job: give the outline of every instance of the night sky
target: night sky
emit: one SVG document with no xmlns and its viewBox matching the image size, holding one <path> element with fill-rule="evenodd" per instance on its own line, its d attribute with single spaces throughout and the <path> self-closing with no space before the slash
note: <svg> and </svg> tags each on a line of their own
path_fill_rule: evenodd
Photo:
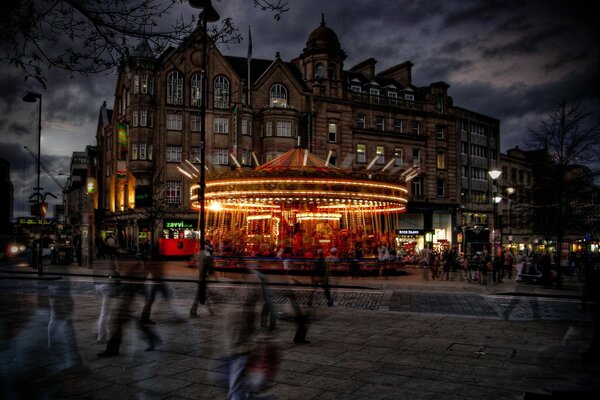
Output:
<svg viewBox="0 0 600 400">
<path fill-rule="evenodd" d="M 250 0 L 223 0 L 212 2 L 222 17 L 231 16 L 246 40 L 249 25 L 252 31 L 253 58 L 273 59 L 278 51 L 285 62 L 300 55 L 310 32 L 319 26 L 323 12 L 327 26 L 335 31 L 346 54 L 345 70 L 370 57 L 377 59 L 376 73 L 408 60 L 413 63 L 413 83 L 419 87 L 443 80 L 450 85 L 449 92 L 456 105 L 499 119 L 501 123 L 502 151 L 518 146 L 526 148 L 524 139 L 529 129 L 536 129 L 561 99 L 579 102 L 588 111 L 600 111 L 599 56 L 600 30 L 591 1 L 465 1 L 313 0 L 289 1 L 289 10 L 277 22 L 271 14 L 254 8 Z M 23 103 L 22 98 L 27 89 L 43 93 L 42 129 L 42 160 L 61 182 L 65 182 L 72 152 L 84 150 L 86 145 L 94 145 L 99 109 L 104 100 L 112 108 L 117 73 L 88 76 L 74 76 L 55 70 L 47 71 L 48 84 L 45 90 L 30 80 L 25 82 L 22 74 L 10 65 L 0 62 L 0 157 L 11 161 L 11 179 L 15 186 L 15 216 L 27 215 L 28 199 L 35 185 L 35 162 L 23 149 L 24 144 L 37 153 L 37 104 Z M 219 46 L 224 55 L 246 56 L 248 43 L 245 39 L 240 45 Z M 61 192 L 42 171 L 42 188 L 57 195 Z M 197 11 L 184 4 L 178 10 L 188 16 Z"/>
</svg>

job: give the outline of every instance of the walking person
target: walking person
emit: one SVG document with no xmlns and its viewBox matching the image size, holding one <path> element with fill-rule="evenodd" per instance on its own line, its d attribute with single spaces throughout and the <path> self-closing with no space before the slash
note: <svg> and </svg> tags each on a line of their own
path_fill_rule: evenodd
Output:
<svg viewBox="0 0 600 400">
<path fill-rule="evenodd" d="M 131 321 L 135 321 L 138 328 L 145 337 L 147 344 L 146 351 L 152 351 L 162 342 L 160 338 L 150 325 L 142 324 L 141 320 L 137 318 L 133 315 L 133 308 L 136 302 L 137 295 L 145 296 L 144 289 L 144 285 L 139 282 L 144 276 L 140 276 L 140 269 L 138 263 L 133 263 L 121 275 L 120 291 L 117 301 L 117 306 L 114 311 L 115 316 L 111 325 L 111 335 L 108 341 L 104 352 L 98 353 L 98 357 L 111 357 L 118 356 L 119 354 L 125 324 Z"/>
<path fill-rule="evenodd" d="M 106 255 L 108 255 L 111 259 L 115 259 L 117 255 L 116 239 L 115 238 L 112 234 L 109 234 L 105 241 L 105 249 Z"/>
<path fill-rule="evenodd" d="M 514 256 L 511 250 L 507 248 L 503 254 L 504 259 L 503 266 L 507 274 L 507 279 L 512 279 L 512 275 L 514 262 Z M 500 280 L 501 282 L 501 278 L 500 276 Z"/>
<path fill-rule="evenodd" d="M 97 330 L 97 342 L 102 343 L 108 341 L 110 337 L 110 325 L 114 300 L 117 295 L 120 282 L 119 278 L 118 261 L 111 260 L 108 269 L 102 267 L 101 263 L 94 263 L 94 282 L 96 295 L 101 296 L 101 306 L 99 316 L 96 324 Z"/>
<path fill-rule="evenodd" d="M 357 242 L 355 246 L 353 258 L 350 264 L 349 273 L 350 271 L 350 279 L 354 279 L 358 278 L 359 272 L 359 266 L 363 255 L 362 244 L 361 242 Z"/>
<path fill-rule="evenodd" d="M 328 306 L 333 306 L 333 300 L 330 292 L 329 281 L 329 263 L 337 262 L 337 250 L 335 247 L 330 250 L 330 255 L 325 259 L 323 254 L 323 250 L 319 248 L 317 251 L 317 257 L 313 261 L 313 282 L 317 285 L 322 286 L 327 303 Z"/>
<path fill-rule="evenodd" d="M 212 247 L 207 243 L 203 252 L 201 250 L 198 258 L 199 262 L 198 268 L 199 270 L 198 285 L 193 303 L 189 311 L 189 316 L 193 318 L 197 317 L 198 304 L 206 305 L 210 313 L 213 314 L 214 312 L 208 300 L 207 287 L 207 278 L 208 274 L 212 269 Z"/>
</svg>

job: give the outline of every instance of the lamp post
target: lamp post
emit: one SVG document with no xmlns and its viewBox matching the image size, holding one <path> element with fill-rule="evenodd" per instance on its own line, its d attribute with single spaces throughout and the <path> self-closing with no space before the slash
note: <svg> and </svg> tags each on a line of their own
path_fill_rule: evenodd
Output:
<svg viewBox="0 0 600 400">
<path fill-rule="evenodd" d="M 23 101 L 30 103 L 38 102 L 38 148 L 36 164 L 37 172 L 36 170 L 37 176 L 36 186 L 34 189 L 34 196 L 36 197 L 37 235 L 38 236 L 37 245 L 35 249 L 35 255 L 36 265 L 34 266 L 37 270 L 39 275 L 43 274 L 42 254 L 41 231 L 41 206 L 43 201 L 41 192 L 42 188 L 40 186 L 41 162 L 41 131 L 42 127 L 41 123 L 42 101 L 42 94 L 35 92 L 27 92 L 23 98 Z"/>
<path fill-rule="evenodd" d="M 208 87 L 207 82 L 207 56 L 208 50 L 207 27 L 207 22 L 215 22 L 219 20 L 220 16 L 212 5 L 211 0 L 189 0 L 190 6 L 194 8 L 198 8 L 202 9 L 202 58 L 201 62 L 202 72 L 202 87 L 200 111 L 200 171 L 199 178 L 198 199 L 200 207 L 199 216 L 200 246 L 200 254 L 203 255 L 205 248 L 205 197 L 206 175 L 206 115 Z"/>
<path fill-rule="evenodd" d="M 493 169 L 489 171 L 488 170 L 488 174 L 492 180 L 493 202 L 493 242 L 492 259 L 494 259 L 496 254 L 497 228 L 498 223 L 497 218 L 497 206 L 500 200 L 502 199 L 497 196 L 497 181 L 501 174 L 501 170 Z"/>
</svg>

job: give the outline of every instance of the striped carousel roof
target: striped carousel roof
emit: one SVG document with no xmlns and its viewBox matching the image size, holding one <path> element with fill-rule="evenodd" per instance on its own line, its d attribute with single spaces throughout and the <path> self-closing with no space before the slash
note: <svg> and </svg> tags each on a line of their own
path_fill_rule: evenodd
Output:
<svg viewBox="0 0 600 400">
<path fill-rule="evenodd" d="M 307 150 L 302 148 L 297 147 L 275 158 L 270 161 L 255 168 L 255 171 L 273 172 L 295 170 L 305 170 L 311 172 L 340 172 L 341 169 L 325 162 Z"/>
</svg>

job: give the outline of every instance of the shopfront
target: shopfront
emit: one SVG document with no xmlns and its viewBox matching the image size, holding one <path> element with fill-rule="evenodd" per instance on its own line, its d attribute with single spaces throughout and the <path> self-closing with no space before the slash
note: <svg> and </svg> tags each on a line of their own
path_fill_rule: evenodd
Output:
<svg viewBox="0 0 600 400">
<path fill-rule="evenodd" d="M 199 245 L 199 232 L 196 227 L 197 222 L 194 220 L 184 220 L 164 219 L 163 226 L 159 240 L 159 255 L 165 257 L 190 257 L 198 251 Z"/>
</svg>

